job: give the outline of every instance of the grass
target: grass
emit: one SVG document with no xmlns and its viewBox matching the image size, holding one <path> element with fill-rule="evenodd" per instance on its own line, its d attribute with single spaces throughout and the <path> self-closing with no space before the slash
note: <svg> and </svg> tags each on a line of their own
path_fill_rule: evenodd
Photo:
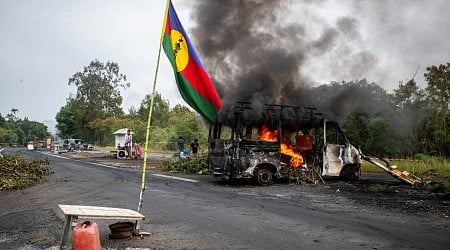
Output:
<svg viewBox="0 0 450 250">
<path fill-rule="evenodd" d="M 436 157 L 421 157 L 421 159 L 401 159 L 391 160 L 391 165 L 396 165 L 398 170 L 402 171 L 406 171 L 418 177 L 423 179 L 425 187 L 431 191 L 450 192 L 450 161 L 448 160 Z M 362 170 L 372 172 L 384 172 L 383 170 L 372 164 L 368 162 L 364 161 L 362 166 Z"/>
</svg>

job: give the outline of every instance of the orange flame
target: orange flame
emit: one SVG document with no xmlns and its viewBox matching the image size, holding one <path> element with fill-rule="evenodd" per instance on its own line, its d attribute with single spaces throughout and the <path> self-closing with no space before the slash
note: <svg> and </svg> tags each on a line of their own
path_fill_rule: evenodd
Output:
<svg viewBox="0 0 450 250">
<path fill-rule="evenodd" d="M 282 144 L 281 142 L 280 149 L 281 153 L 291 156 L 290 162 L 289 165 L 293 167 L 300 167 L 303 163 L 303 159 L 302 155 L 298 152 L 296 152 L 295 148 L 292 144 L 288 144 L 283 142 Z"/>
<path fill-rule="evenodd" d="M 277 139 L 277 130 L 272 131 L 265 125 L 263 125 L 261 131 L 259 138 L 259 140 L 272 141 L 276 141 Z"/>
<path fill-rule="evenodd" d="M 295 148 L 291 143 L 283 141 L 280 145 L 280 152 L 283 154 L 291 156 L 291 159 L 289 165 L 293 167 L 300 167 L 303 163 L 303 158 L 301 154 L 295 150 Z M 259 138 L 259 140 L 272 141 L 276 141 L 278 132 L 275 130 L 271 131 L 266 125 L 263 125 L 261 131 Z"/>
</svg>

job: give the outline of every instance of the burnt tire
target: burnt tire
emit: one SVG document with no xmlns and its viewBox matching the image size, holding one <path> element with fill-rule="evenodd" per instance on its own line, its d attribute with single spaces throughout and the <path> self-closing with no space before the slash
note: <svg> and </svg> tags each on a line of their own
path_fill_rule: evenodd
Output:
<svg viewBox="0 0 450 250">
<path fill-rule="evenodd" d="M 263 168 L 259 169 L 258 168 L 256 175 L 256 179 L 258 184 L 264 186 L 269 185 L 272 183 L 273 175 L 271 171 L 267 169 Z"/>
<path fill-rule="evenodd" d="M 358 173 L 359 169 L 352 166 L 348 166 L 343 170 L 341 174 L 341 178 L 346 181 L 353 181 L 358 179 L 359 177 L 357 173 Z"/>
</svg>

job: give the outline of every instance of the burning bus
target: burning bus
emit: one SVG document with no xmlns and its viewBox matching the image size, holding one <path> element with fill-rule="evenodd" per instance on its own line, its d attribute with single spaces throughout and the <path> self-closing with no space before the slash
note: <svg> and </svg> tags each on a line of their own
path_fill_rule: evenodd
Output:
<svg viewBox="0 0 450 250">
<path fill-rule="evenodd" d="M 328 176 L 350 179 L 358 177 L 362 161 L 359 150 L 351 144 L 336 122 L 323 119 L 321 114 L 316 112 L 316 108 L 307 108 L 283 105 L 264 105 L 265 115 L 256 119 L 250 119 L 253 108 L 250 103 L 238 102 L 234 108 L 233 117 L 219 120 L 211 126 L 209 134 L 208 157 L 209 173 L 227 180 L 238 179 L 255 179 L 259 185 L 270 185 L 274 178 L 284 178 L 293 179 L 305 178 L 313 181 Z"/>
</svg>

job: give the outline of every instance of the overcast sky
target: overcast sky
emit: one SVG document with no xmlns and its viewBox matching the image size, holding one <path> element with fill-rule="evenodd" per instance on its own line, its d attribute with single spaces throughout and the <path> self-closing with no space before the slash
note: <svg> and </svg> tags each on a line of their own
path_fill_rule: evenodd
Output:
<svg viewBox="0 0 450 250">
<path fill-rule="evenodd" d="M 19 110 L 18 117 L 42 122 L 54 119 L 56 114 L 65 103 L 68 96 L 76 91 L 75 86 L 68 86 L 68 79 L 75 73 L 84 69 L 92 60 L 111 61 L 118 64 L 122 73 L 126 74 L 131 87 L 121 92 L 123 97 L 123 108 L 126 113 L 131 106 L 138 107 L 145 95 L 151 92 L 154 76 L 166 0 L 133 0 L 129 1 L 107 0 L 53 0 L 0 0 L 0 112 L 4 117 L 13 107 Z M 310 58 L 306 68 L 310 78 L 316 83 L 366 78 L 390 91 L 397 86 L 398 82 L 410 79 L 420 64 L 416 81 L 424 86 L 423 74 L 426 66 L 450 62 L 450 0 L 408 1 L 355 1 L 325 0 L 321 1 L 305 1 L 307 5 L 297 4 L 302 1 L 291 1 L 293 6 L 284 12 L 290 22 L 301 19 L 303 23 L 320 24 L 324 27 L 337 25 L 335 21 L 343 17 L 355 18 L 356 31 L 348 44 L 373 55 L 371 67 L 358 72 L 349 70 L 345 63 L 340 62 L 339 53 L 329 53 L 318 58 Z M 156 90 L 174 106 L 179 103 L 185 104 L 177 90 L 167 57 L 162 53 Z M 190 32 L 196 25 L 192 16 L 195 1 L 172 0 L 176 10 L 195 47 L 196 38 Z M 204 65 L 207 70 L 215 65 Z M 318 30 L 317 38 L 322 34 Z"/>
</svg>

